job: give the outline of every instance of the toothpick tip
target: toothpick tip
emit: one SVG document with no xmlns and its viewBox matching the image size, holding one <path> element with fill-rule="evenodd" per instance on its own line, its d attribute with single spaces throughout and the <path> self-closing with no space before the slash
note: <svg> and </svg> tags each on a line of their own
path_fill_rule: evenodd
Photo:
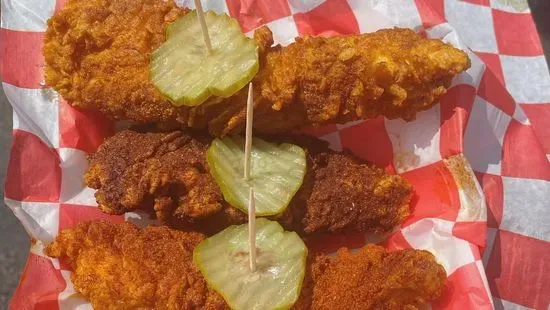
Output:
<svg viewBox="0 0 550 310">
<path fill-rule="evenodd" d="M 256 238 L 255 215 L 255 202 L 254 191 L 252 187 L 250 187 L 249 190 L 248 221 L 249 220 L 248 224 L 249 232 L 249 264 L 251 271 L 256 271 Z"/>
<path fill-rule="evenodd" d="M 213 49 L 211 44 L 211 40 L 208 31 L 201 2 L 200 0 L 194 0 L 194 1 L 196 8 L 198 20 L 201 27 L 201 30 L 207 51 L 209 54 L 213 54 Z"/>
</svg>

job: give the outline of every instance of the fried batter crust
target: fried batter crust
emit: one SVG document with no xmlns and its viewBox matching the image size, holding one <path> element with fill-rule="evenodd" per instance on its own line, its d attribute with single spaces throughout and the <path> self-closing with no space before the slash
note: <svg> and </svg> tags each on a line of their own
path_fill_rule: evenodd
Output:
<svg viewBox="0 0 550 310">
<path fill-rule="evenodd" d="M 154 132 L 139 132 L 131 130 L 123 130 L 105 141 L 95 153 L 89 156 L 90 165 L 85 177 L 85 184 L 98 190 L 95 195 L 98 205 L 103 212 L 111 214 L 121 214 L 127 211 L 138 209 L 153 211 L 158 219 L 166 221 L 175 213 L 189 220 L 195 219 L 219 212 L 224 206 L 223 197 L 218 186 L 208 171 L 205 153 L 211 139 L 198 135 L 190 136 L 178 130 L 170 133 Z"/>
<path fill-rule="evenodd" d="M 368 34 L 328 38 L 316 37 L 299 38 L 288 47 L 274 46 L 271 31 L 263 26 L 254 35 L 260 55 L 260 70 L 253 82 L 255 86 L 255 128 L 257 133 L 278 133 L 309 126 L 344 122 L 383 115 L 388 118 L 414 119 L 416 113 L 432 107 L 446 91 L 455 75 L 467 69 L 471 63 L 465 53 L 439 40 L 428 40 L 407 29 L 390 29 Z M 66 6 L 49 20 L 45 37 L 44 52 L 46 64 L 46 84 L 54 88 L 74 106 L 98 109 L 114 119 L 128 119 L 143 123 L 160 122 L 166 127 L 208 128 L 211 133 L 218 136 L 243 131 L 247 87 L 226 100 L 215 99 L 196 108 L 175 107 L 162 97 L 149 78 L 151 52 L 165 41 L 165 29 L 168 24 L 187 12 L 170 1 L 150 0 L 70 0 Z"/>
<path fill-rule="evenodd" d="M 106 140 L 97 151 L 89 157 L 90 164 L 85 176 L 85 183 L 92 188 L 97 189 L 96 196 L 100 209 L 106 213 L 118 214 L 137 209 L 141 209 L 155 213 L 157 217 L 174 227 L 199 230 L 211 233 L 220 230 L 229 225 L 246 222 L 246 215 L 223 200 L 221 191 L 209 173 L 206 157 L 209 138 L 195 134 L 178 131 L 170 132 L 141 132 L 133 130 L 125 130 Z M 348 153 L 337 153 L 328 149 L 327 144 L 316 139 L 304 137 L 294 137 L 279 140 L 296 143 L 306 149 L 308 168 L 302 187 L 295 196 L 286 212 L 278 219 L 286 228 L 303 233 L 360 231 L 381 233 L 389 231 L 404 220 L 409 214 L 409 204 L 412 193 L 412 187 L 400 176 L 387 174 L 381 169 L 362 161 Z"/>
<path fill-rule="evenodd" d="M 320 37 L 297 38 L 295 42 L 286 47 L 277 46 L 260 49 L 265 51 L 261 58 L 261 69 L 253 81 L 255 88 L 255 128 L 257 132 L 266 133 L 285 132 L 307 126 L 346 122 L 354 120 L 372 118 L 382 115 L 390 119 L 401 118 L 408 121 L 415 119 L 416 114 L 433 106 L 451 85 L 452 78 L 470 67 L 470 61 L 466 53 L 436 39 L 426 39 L 409 29 L 393 28 L 360 35 L 342 36 L 328 38 Z M 245 117 L 246 89 L 239 94 L 225 101 L 233 105 L 241 104 L 240 112 L 233 112 L 229 118 L 223 118 L 209 122 L 210 132 L 217 135 L 241 131 L 244 127 Z M 273 41 L 270 30 L 264 27 L 256 30 L 255 39 L 261 45 L 270 46 Z"/>
<path fill-rule="evenodd" d="M 55 241 L 46 248 L 46 255 L 67 259 L 72 268 L 71 279 L 77 291 L 90 301 L 95 309 L 229 309 L 221 296 L 208 288 L 201 274 L 192 262 L 193 248 L 205 238 L 202 234 L 194 232 L 183 232 L 167 228 L 150 226 L 142 230 L 130 223 L 116 223 L 97 220 L 78 224 L 73 228 L 62 231 Z M 436 261 L 433 255 L 427 251 L 408 249 L 388 253 L 381 246 L 367 245 L 354 254 L 345 248 L 340 249 L 335 257 L 317 253 L 309 253 L 306 275 L 300 297 L 292 309 L 298 310 L 321 309 L 419 309 L 426 303 L 440 297 L 446 278 L 445 270 Z"/>
<path fill-rule="evenodd" d="M 281 220 L 284 223 L 290 221 L 286 226 L 295 230 L 307 233 L 320 232 L 366 232 L 383 233 L 391 230 L 402 222 L 409 214 L 409 203 L 411 198 L 412 188 L 404 179 L 397 175 L 389 175 L 376 166 L 365 163 L 347 152 L 337 153 L 318 146 L 308 145 L 308 170 L 305 183 L 291 203 L 289 210 Z"/>
<path fill-rule="evenodd" d="M 91 302 L 94 309 L 229 309 L 221 296 L 214 291 L 209 289 L 199 270 L 192 263 L 193 248 L 205 238 L 201 233 L 182 232 L 164 227 L 150 226 L 142 230 L 130 223 L 114 223 L 106 221 L 93 221 L 78 224 L 75 228 L 62 231 L 55 242 L 46 248 L 46 254 L 53 257 L 62 257 L 67 259 L 73 270 L 71 278 L 76 290 Z"/>
<path fill-rule="evenodd" d="M 165 31 L 168 24 L 186 13 L 186 9 L 178 8 L 173 1 L 147 0 L 69 0 L 63 9 L 48 20 L 48 27 L 45 35 L 43 51 L 46 63 L 45 78 L 46 84 L 54 88 L 74 106 L 84 108 L 95 108 L 115 119 L 129 119 L 141 122 L 164 122 L 187 117 L 184 110 L 178 110 L 167 100 L 163 98 L 149 79 L 150 59 L 151 52 L 165 41 Z"/>
<path fill-rule="evenodd" d="M 335 257 L 320 255 L 311 260 L 315 261 L 308 266 L 308 270 L 300 298 L 293 308 L 297 310 L 316 309 L 346 310 L 351 309 L 421 309 L 427 302 L 435 300 L 441 295 L 446 279 L 446 272 L 431 253 L 422 250 L 408 249 L 388 253 L 384 248 L 373 244 L 364 246 L 356 254 L 345 248 L 340 249 Z"/>
</svg>

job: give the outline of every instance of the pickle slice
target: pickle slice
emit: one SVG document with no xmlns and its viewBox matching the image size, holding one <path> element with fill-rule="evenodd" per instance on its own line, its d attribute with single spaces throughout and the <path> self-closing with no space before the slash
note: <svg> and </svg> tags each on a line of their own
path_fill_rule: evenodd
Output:
<svg viewBox="0 0 550 310">
<path fill-rule="evenodd" d="M 201 242 L 195 249 L 193 255 L 193 260 L 211 287 L 222 295 L 232 309 L 288 309 L 295 303 L 299 296 L 305 272 L 307 249 L 304 243 L 296 233 L 284 231 L 279 223 L 261 218 L 256 220 L 256 271 L 251 271 L 249 264 L 248 229 L 247 225 L 231 226 L 219 233 Z"/>
<path fill-rule="evenodd" d="M 211 96 L 228 97 L 234 94 L 252 80 L 259 68 L 259 63 L 257 49 L 254 41 L 243 34 L 237 21 L 225 14 L 218 15 L 212 11 L 205 12 L 205 18 L 212 45 L 213 53 L 208 53 L 205 45 L 196 11 L 192 11 L 167 27 L 167 41 L 152 53 L 150 77 L 160 92 L 169 98 L 175 106 L 198 106 Z"/>
<path fill-rule="evenodd" d="M 258 138 L 252 138 L 250 178 L 247 182 L 244 178 L 244 151 L 245 139 L 239 136 L 232 136 L 214 140 L 208 150 L 207 159 L 211 173 L 220 187 L 226 201 L 244 212 L 248 212 L 249 192 L 250 186 L 254 189 L 256 212 L 257 216 L 267 216 L 282 213 L 287 207 L 291 200 L 302 184 L 306 171 L 306 163 L 305 150 L 295 145 L 285 143 L 277 145 Z"/>
</svg>

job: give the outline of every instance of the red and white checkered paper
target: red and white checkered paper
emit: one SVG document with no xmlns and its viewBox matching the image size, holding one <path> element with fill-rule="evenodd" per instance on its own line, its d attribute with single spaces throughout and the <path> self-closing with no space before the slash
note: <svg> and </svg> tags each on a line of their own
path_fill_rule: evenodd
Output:
<svg viewBox="0 0 550 310">
<path fill-rule="evenodd" d="M 408 123 L 398 120 L 376 119 L 308 131 L 329 141 L 334 149 L 349 148 L 357 155 L 403 175 L 415 188 L 412 217 L 382 243 L 391 250 L 412 247 L 431 251 L 447 270 L 448 280 L 442 297 L 431 305 L 433 309 L 548 309 L 550 300 L 550 125 L 550 78 L 533 21 L 525 0 L 203 0 L 205 8 L 227 13 L 238 19 L 247 34 L 264 23 L 271 28 L 278 43 L 287 44 L 300 35 L 357 34 L 394 26 L 412 28 L 429 37 L 440 38 L 468 52 L 473 66 L 454 80 L 453 86 L 437 106 L 419 114 L 416 121 Z M 86 168 L 86 154 L 95 150 L 102 140 L 113 133 L 114 125 L 99 114 L 74 109 L 50 89 L 43 87 L 43 62 L 41 47 L 47 19 L 63 5 L 64 0 L 3 0 L 0 36 L 0 65 L 4 90 L 14 109 L 13 143 L 5 188 L 6 203 L 38 242 L 34 243 L 19 286 L 11 302 L 11 309 L 88 309 L 92 307 L 73 292 L 68 265 L 43 255 L 42 248 L 62 230 L 84 220 L 104 218 L 114 221 L 139 220 L 140 215 L 107 216 L 97 210 L 92 190 L 82 185 L 82 175 Z M 332 248 L 342 245 L 358 247 L 368 241 L 364 235 L 327 238 L 317 245 Z M 186 0 L 179 3 L 192 7 L 192 1 Z"/>
</svg>

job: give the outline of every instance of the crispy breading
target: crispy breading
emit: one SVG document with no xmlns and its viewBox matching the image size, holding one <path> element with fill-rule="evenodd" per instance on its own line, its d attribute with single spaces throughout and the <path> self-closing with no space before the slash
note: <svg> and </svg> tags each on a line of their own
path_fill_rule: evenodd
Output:
<svg viewBox="0 0 550 310">
<path fill-rule="evenodd" d="M 141 133 L 130 130 L 124 130 L 104 142 L 96 153 L 89 155 L 90 166 L 85 176 L 85 181 L 88 186 L 98 189 L 95 196 L 101 210 L 110 214 L 121 214 L 128 210 L 143 209 L 155 212 L 156 217 L 162 220 L 167 220 L 175 213 L 190 220 L 219 212 L 224 207 L 223 196 L 207 168 L 205 152 L 210 139 L 196 135 L 192 137 L 179 131 L 168 133 Z"/>
<path fill-rule="evenodd" d="M 53 257 L 62 257 L 68 260 L 72 268 L 71 279 L 76 290 L 91 302 L 94 309 L 229 309 L 221 296 L 209 288 L 199 270 L 192 264 L 193 248 L 204 239 L 204 234 L 172 230 L 164 226 L 160 227 L 150 226 L 142 230 L 130 223 L 114 223 L 106 221 L 83 222 L 71 229 L 62 231 L 55 242 L 46 247 L 46 254 Z"/>
<path fill-rule="evenodd" d="M 155 212 L 156 216 L 174 227 L 199 230 L 211 233 L 220 230 L 229 225 L 246 222 L 246 215 L 223 200 L 221 191 L 209 173 L 206 157 L 209 138 L 197 134 L 178 131 L 170 132 L 140 132 L 132 130 L 125 130 L 106 140 L 97 151 L 89 157 L 90 165 L 84 179 L 88 186 L 97 189 L 96 198 L 102 211 L 113 214 L 139 209 Z M 306 149 L 308 167 L 303 185 L 291 202 L 287 211 L 278 219 L 286 228 L 304 233 L 357 231 L 382 233 L 387 232 L 402 222 L 409 214 L 409 204 L 412 193 L 412 187 L 400 176 L 387 174 L 381 169 L 367 163 L 346 152 L 340 153 L 329 150 L 326 143 L 313 138 L 293 137 L 279 141 L 295 142 Z"/>
<path fill-rule="evenodd" d="M 414 119 L 416 113 L 433 106 L 446 91 L 455 75 L 467 69 L 471 63 L 465 53 L 439 40 L 428 40 L 410 30 L 402 29 L 381 30 L 374 33 L 329 38 L 311 37 L 300 39 L 287 47 L 272 46 L 273 40 L 270 30 L 262 26 L 254 35 L 260 54 L 260 71 L 253 80 L 255 86 L 255 128 L 258 133 L 286 132 L 307 126 L 344 122 L 383 115 L 388 118 Z M 151 52 L 165 41 L 165 30 L 167 25 L 187 11 L 174 5 L 173 0 L 70 0 L 66 6 L 49 20 L 45 36 L 44 53 L 46 64 L 46 84 L 54 88 L 74 106 L 97 109 L 115 119 L 128 119 L 143 123 L 160 122 L 167 127 L 176 126 L 200 129 L 207 128 L 215 136 L 243 131 L 247 87 L 228 99 L 215 98 L 197 108 L 175 107 L 161 95 L 149 79 Z"/>
<path fill-rule="evenodd" d="M 346 150 L 340 153 L 330 150 L 327 143 L 311 137 L 298 136 L 290 138 L 292 142 L 296 143 L 307 150 L 307 161 L 308 167 L 304 183 L 292 201 L 288 210 L 280 221 L 288 228 L 306 233 L 321 232 L 367 232 L 382 233 L 390 231 L 402 222 L 410 214 L 409 205 L 412 194 L 412 187 L 401 176 L 388 174 L 383 170 L 356 157 Z"/>
<path fill-rule="evenodd" d="M 94 108 L 116 119 L 129 119 L 146 122 L 165 122 L 179 118 L 181 113 L 187 112 L 177 109 L 161 96 L 149 79 L 150 53 L 164 42 L 166 26 L 171 22 L 184 15 L 187 10 L 176 6 L 173 1 L 149 0 L 69 0 L 63 9 L 48 20 L 48 27 L 45 35 L 43 51 L 46 63 L 45 76 L 46 84 L 54 88 L 74 106 L 84 108 Z"/>
<path fill-rule="evenodd" d="M 436 39 L 426 39 L 409 29 L 386 29 L 367 34 L 331 37 L 313 37 L 297 38 L 295 42 L 286 47 L 277 46 L 265 48 L 273 42 L 270 30 L 264 27 L 256 30 L 255 39 L 265 51 L 261 56 L 261 69 L 253 81 L 255 88 L 255 131 L 263 133 L 286 132 L 308 126 L 335 123 L 343 123 L 354 120 L 372 118 L 382 115 L 390 119 L 401 118 L 405 120 L 414 120 L 417 113 L 433 106 L 446 92 L 453 77 L 469 68 L 470 61 L 466 53 Z M 232 106 L 240 104 L 242 110 L 209 122 L 210 132 L 217 135 L 241 131 L 244 127 L 245 117 L 246 89 L 226 101 Z"/>
<path fill-rule="evenodd" d="M 340 249 L 335 256 L 319 255 L 313 259 L 314 262 L 309 264 L 306 277 L 300 298 L 293 308 L 297 310 L 316 309 L 322 310 L 327 309 L 421 309 L 427 302 L 435 300 L 441 295 L 446 279 L 446 272 L 431 253 L 422 250 L 408 249 L 388 253 L 384 248 L 373 244 L 365 246 L 355 253 L 345 248 Z"/>
<path fill-rule="evenodd" d="M 204 279 L 192 261 L 193 248 L 205 238 L 202 234 L 195 232 L 183 232 L 163 227 L 150 226 L 142 230 L 130 223 L 114 223 L 101 220 L 79 223 L 76 227 L 62 231 L 55 241 L 46 248 L 46 255 L 65 259 L 70 263 L 72 270 L 71 278 L 76 290 L 91 302 L 95 309 L 229 309 L 220 294 L 208 288 Z M 299 310 L 320 309 L 417 309 L 440 296 L 446 280 L 445 270 L 436 261 L 433 255 L 426 251 L 409 249 L 387 253 L 381 246 L 367 245 L 354 254 L 342 247 L 334 258 L 318 253 L 309 253 L 306 275 L 300 296 L 293 309 Z"/>
</svg>

